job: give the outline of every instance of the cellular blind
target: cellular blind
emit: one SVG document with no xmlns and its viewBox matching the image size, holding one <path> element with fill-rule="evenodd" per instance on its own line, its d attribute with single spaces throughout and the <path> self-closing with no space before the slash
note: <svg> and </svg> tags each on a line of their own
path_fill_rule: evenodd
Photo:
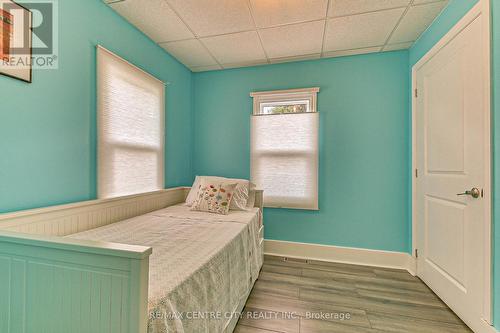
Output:
<svg viewBox="0 0 500 333">
<path fill-rule="evenodd" d="M 314 112 L 298 113 L 253 116 L 251 122 L 251 180 L 264 190 L 264 203 L 266 207 L 276 207 L 318 210 L 318 140 L 319 114 Z"/>
<path fill-rule="evenodd" d="M 98 198 L 106 198 L 148 192 L 164 188 L 164 83 L 103 48 L 98 46 L 97 53 L 98 142 Z"/>
</svg>

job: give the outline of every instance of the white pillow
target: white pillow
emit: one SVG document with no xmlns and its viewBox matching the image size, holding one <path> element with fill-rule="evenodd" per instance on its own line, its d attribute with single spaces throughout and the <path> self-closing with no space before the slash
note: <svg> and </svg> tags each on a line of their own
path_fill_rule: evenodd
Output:
<svg viewBox="0 0 500 333">
<path fill-rule="evenodd" d="M 194 211 L 201 211 L 219 214 L 227 215 L 230 208 L 230 204 L 233 199 L 233 194 L 237 186 L 236 184 L 230 184 L 224 181 L 210 181 L 204 178 L 200 183 L 200 188 L 197 194 L 197 196 L 191 208 Z"/>
<path fill-rule="evenodd" d="M 237 184 L 235 191 L 234 189 L 233 197 L 230 203 L 230 210 L 246 210 L 248 209 L 247 205 L 249 197 L 249 192 L 255 188 L 255 185 L 247 180 L 243 179 L 232 179 L 223 177 L 211 176 L 196 176 L 195 180 L 191 189 L 186 199 L 186 205 L 192 206 L 197 196 L 200 185 L 202 180 L 215 181 L 221 182 L 229 184 Z"/>
</svg>

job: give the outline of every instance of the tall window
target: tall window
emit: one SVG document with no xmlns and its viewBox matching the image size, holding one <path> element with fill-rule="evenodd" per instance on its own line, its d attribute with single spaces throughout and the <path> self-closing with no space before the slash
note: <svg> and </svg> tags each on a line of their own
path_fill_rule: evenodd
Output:
<svg viewBox="0 0 500 333">
<path fill-rule="evenodd" d="M 159 190 L 164 188 L 164 83 L 101 47 L 97 48 L 97 61 L 98 135 L 98 198 L 107 198 Z"/>
<path fill-rule="evenodd" d="M 318 210 L 318 145 L 319 115 L 316 111 L 316 101 L 319 88 L 302 89 L 265 92 L 256 92 L 251 94 L 254 100 L 254 108 L 251 126 L 251 180 L 264 190 L 264 206 L 269 207 L 276 207 Z"/>
</svg>

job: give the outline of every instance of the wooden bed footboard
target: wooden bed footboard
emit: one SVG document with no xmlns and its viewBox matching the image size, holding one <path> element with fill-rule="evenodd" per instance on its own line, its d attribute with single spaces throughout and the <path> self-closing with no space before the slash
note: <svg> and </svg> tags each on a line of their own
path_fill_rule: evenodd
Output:
<svg viewBox="0 0 500 333">
<path fill-rule="evenodd" d="M 138 246 L 68 239 L 48 236 L 26 235 L 0 230 L 0 332 L 11 333 L 66 333 L 70 332 L 89 333 L 119 333 L 145 333 L 147 328 L 147 310 L 149 259 L 151 248 Z"/>
</svg>

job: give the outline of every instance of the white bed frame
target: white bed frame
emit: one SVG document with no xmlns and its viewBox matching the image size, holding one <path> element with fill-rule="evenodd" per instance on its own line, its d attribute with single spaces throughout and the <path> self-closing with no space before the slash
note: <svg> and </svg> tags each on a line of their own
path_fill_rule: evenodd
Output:
<svg viewBox="0 0 500 333">
<path fill-rule="evenodd" d="M 149 247 L 63 238 L 67 235 L 99 227 L 183 202 L 189 191 L 190 187 L 180 187 L 148 193 L 111 199 L 97 200 L 4 214 L 0 214 L 0 333 L 36 332 L 65 333 L 71 332 L 91 333 L 143 333 L 147 332 L 149 257 L 153 250 Z M 262 210 L 262 190 L 257 190 L 255 206 Z M 237 322 L 237 317 L 228 324 L 225 332 L 232 332 Z M 260 233 L 261 255 L 263 259 L 263 225 Z M 237 311 L 242 311 L 246 300 L 244 300 Z"/>
</svg>

